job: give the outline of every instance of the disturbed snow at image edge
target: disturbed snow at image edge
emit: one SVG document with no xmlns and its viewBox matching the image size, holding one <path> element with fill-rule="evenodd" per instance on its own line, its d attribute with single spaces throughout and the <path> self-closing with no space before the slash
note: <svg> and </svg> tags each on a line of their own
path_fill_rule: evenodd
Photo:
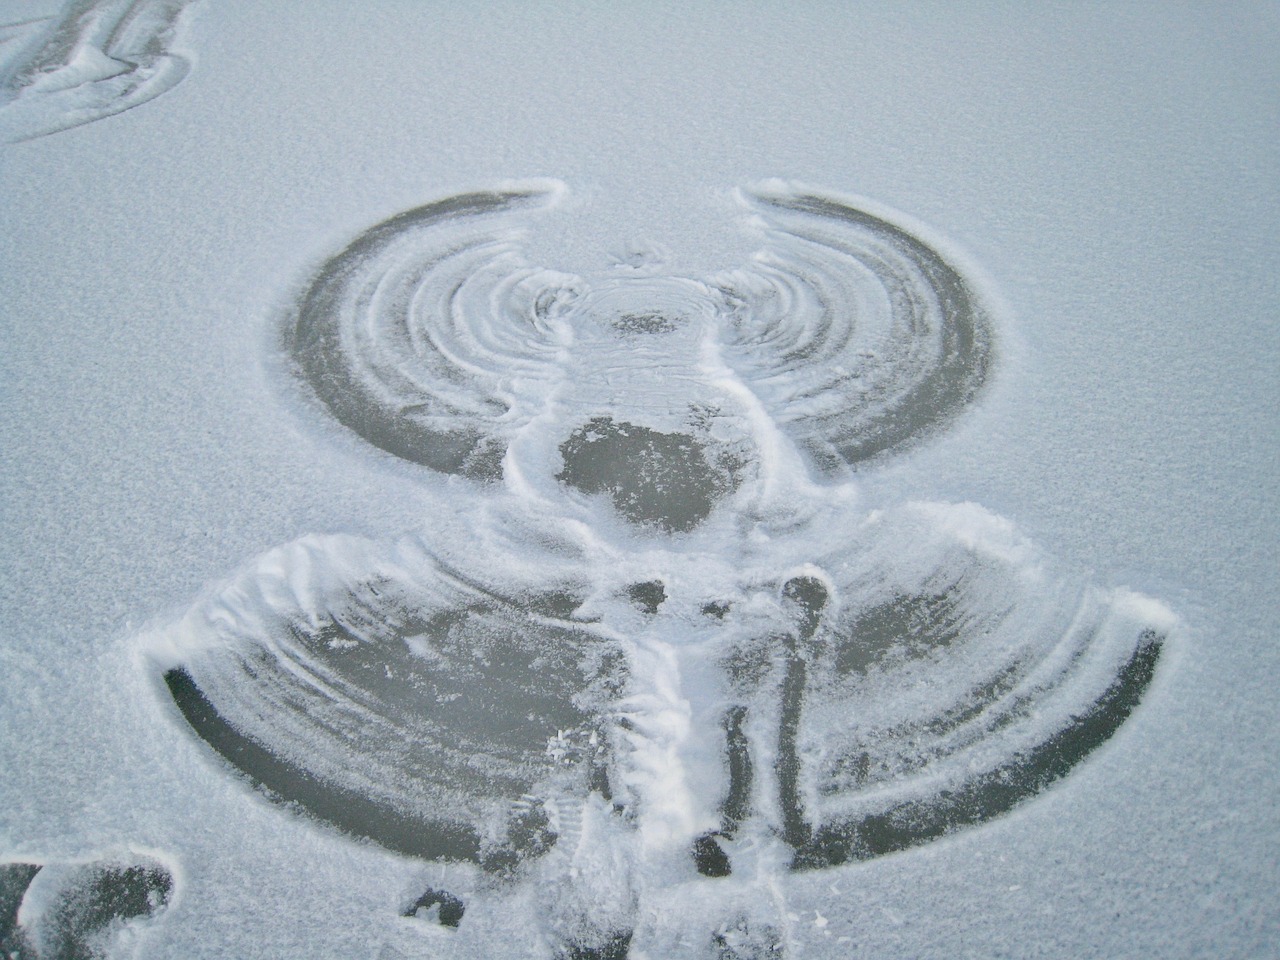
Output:
<svg viewBox="0 0 1280 960">
<path fill-rule="evenodd" d="M 179 21 L 192 0 L 72 0 L 56 15 L 0 25 L 0 143 L 29 140 L 111 116 L 153 100 L 179 83 L 190 71 L 187 59 L 169 49 Z"/>
<path fill-rule="evenodd" d="M 1148 685 L 1174 618 L 1154 600 L 1090 585 L 1053 564 L 1001 519 L 974 505 L 911 503 L 873 511 L 860 504 L 850 467 L 898 455 L 949 423 L 981 390 L 993 363 L 991 319 L 982 298 L 938 243 L 874 206 L 773 183 L 740 195 L 744 213 L 764 236 L 763 250 L 741 269 L 698 278 L 669 275 L 654 261 L 580 278 L 527 263 L 520 230 L 564 191 L 542 181 L 443 199 L 368 228 L 318 269 L 283 326 L 281 345 L 307 405 L 386 453 L 471 482 L 454 511 L 393 543 L 311 536 L 265 554 L 176 625 L 143 640 L 179 716 L 230 765 L 312 817 L 401 853 L 449 864 L 446 881 L 393 906 L 492 952 L 473 906 L 518 893 L 537 947 L 546 957 L 775 956 L 787 951 L 789 922 L 775 882 L 789 871 L 819 869 L 906 849 L 1006 812 L 1059 779 L 1122 725 Z M 674 888 L 722 908 L 702 929 L 645 907 Z"/>
</svg>

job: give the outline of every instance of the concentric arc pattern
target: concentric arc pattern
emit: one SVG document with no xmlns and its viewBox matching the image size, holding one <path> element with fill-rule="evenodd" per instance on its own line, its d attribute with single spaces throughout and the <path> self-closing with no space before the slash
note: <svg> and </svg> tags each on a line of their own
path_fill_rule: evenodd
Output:
<svg viewBox="0 0 1280 960">
<path fill-rule="evenodd" d="M 587 279 L 528 265 L 518 244 L 523 219 L 554 203 L 559 190 L 533 186 L 458 196 L 398 215 L 372 228 L 321 267 L 285 330 L 286 347 L 302 380 L 335 418 L 369 442 L 400 458 L 477 480 L 498 480 L 507 448 L 525 432 L 544 428 L 549 401 L 570 405 L 561 421 L 656 410 L 678 420 L 701 401 L 757 422 L 738 431 L 782 430 L 819 474 L 835 477 L 846 467 L 906 446 L 947 422 L 974 397 L 986 379 L 992 353 L 989 319 L 962 276 L 932 248 L 899 226 L 847 204 L 802 192 L 743 192 L 740 201 L 765 227 L 767 243 L 753 263 L 705 278 L 613 275 Z M 626 391 L 565 387 L 604 368 Z"/>
</svg>

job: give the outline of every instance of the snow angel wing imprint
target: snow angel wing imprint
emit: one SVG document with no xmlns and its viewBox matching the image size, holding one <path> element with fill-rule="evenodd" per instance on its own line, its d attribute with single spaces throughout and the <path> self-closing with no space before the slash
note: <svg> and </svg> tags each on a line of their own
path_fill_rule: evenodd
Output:
<svg viewBox="0 0 1280 960">
<path fill-rule="evenodd" d="M 973 505 L 917 504 L 876 515 L 846 548 L 783 585 L 780 595 L 791 629 L 732 647 L 723 664 L 734 689 L 723 717 L 729 778 L 722 829 L 701 842 L 723 872 L 751 815 L 762 816 L 793 851 L 793 870 L 830 866 L 902 850 L 1005 813 L 1058 780 L 1114 734 L 1146 693 L 1174 618 L 1160 605 L 1131 592 L 1102 590 L 1060 570 L 1002 520 Z"/>
<path fill-rule="evenodd" d="M 528 421 L 537 391 L 555 371 L 558 345 L 545 320 L 552 303 L 574 280 L 525 266 L 519 250 L 515 213 L 536 209 L 554 198 L 557 190 L 543 183 L 453 197 L 402 213 L 367 230 L 319 269 L 284 331 L 284 345 L 300 377 L 332 416 L 370 443 L 398 457 L 441 471 L 484 481 L 497 478 L 510 436 Z"/>
<path fill-rule="evenodd" d="M 721 773 L 690 775 L 721 820 L 710 833 L 689 837 L 690 865 L 707 876 L 725 876 L 748 864 L 763 840 L 789 845 L 793 870 L 829 866 L 901 850 L 1005 813 L 1058 780 L 1117 731 L 1149 686 L 1171 617 L 1158 603 L 1124 591 L 1105 591 L 1060 571 L 1002 520 L 976 507 L 918 504 L 850 521 L 846 542 L 769 587 L 767 561 L 738 569 L 742 582 L 720 584 L 732 600 L 702 604 L 701 628 L 689 633 L 689 611 L 672 608 L 660 583 L 636 584 L 625 593 L 691 677 L 713 665 L 724 682 L 681 693 L 720 701 L 697 706 L 698 716 L 719 717 Z M 164 680 L 185 721 L 226 760 L 277 795 L 348 832 L 427 859 L 469 861 L 503 874 L 557 844 L 556 811 L 592 796 L 639 804 L 629 814 L 643 825 L 649 797 L 614 787 L 633 779 L 624 731 L 638 724 L 635 691 L 644 688 L 628 639 L 581 603 L 608 579 L 548 575 L 541 587 L 504 594 L 447 566 L 412 538 L 389 547 L 353 538 L 312 538 L 273 551 L 169 631 Z"/>
<path fill-rule="evenodd" d="M 506 451 L 555 400 L 562 427 L 586 430 L 602 423 L 684 437 L 710 432 L 736 434 L 739 449 L 718 449 L 720 460 L 744 458 L 742 447 L 777 448 L 776 432 L 819 473 L 834 478 L 841 468 L 902 447 L 945 424 L 974 397 L 986 379 L 991 350 L 990 320 L 960 274 L 936 251 L 897 225 L 845 203 L 777 186 L 739 193 L 741 204 L 765 231 L 766 245 L 749 265 L 707 277 L 613 275 L 586 278 L 528 265 L 519 247 L 521 218 L 552 205 L 565 188 L 552 182 L 533 182 L 444 199 L 393 217 L 367 230 L 319 269 L 284 329 L 284 345 L 301 380 L 332 416 L 378 448 L 436 470 L 485 481 L 501 478 Z M 740 477 L 718 484 L 717 497 L 738 488 Z M 630 455 L 654 456 L 653 446 Z"/>
<path fill-rule="evenodd" d="M 767 244 L 750 266 L 715 278 L 733 305 L 733 320 L 724 334 L 726 361 L 761 400 L 770 416 L 822 475 L 835 476 L 841 468 L 898 450 L 946 425 L 974 398 L 986 380 L 993 350 L 989 316 L 963 276 L 936 250 L 899 225 L 850 204 L 778 183 L 739 194 L 766 232 Z"/>
<path fill-rule="evenodd" d="M 575 603 L 549 584 L 545 591 L 506 598 L 447 569 L 408 539 L 389 550 L 355 538 L 310 537 L 267 554 L 219 595 L 193 610 L 169 635 L 179 653 L 163 674 L 170 693 L 189 725 L 227 760 L 278 796 L 355 835 L 368 837 L 390 849 L 430 859 L 473 861 L 499 871 L 554 842 L 545 818 L 528 797 L 586 796 L 591 790 L 604 791 L 605 719 L 628 674 L 617 645 L 565 617 Z"/>
</svg>

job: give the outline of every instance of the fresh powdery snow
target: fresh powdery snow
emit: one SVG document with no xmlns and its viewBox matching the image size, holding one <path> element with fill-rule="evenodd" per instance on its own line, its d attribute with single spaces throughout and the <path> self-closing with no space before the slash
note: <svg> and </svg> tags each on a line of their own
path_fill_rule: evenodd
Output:
<svg viewBox="0 0 1280 960">
<path fill-rule="evenodd" d="M 1273 957 L 1280 954 L 1278 552 L 1280 17 L 1274 4 L 1164 8 L 745 4 L 234 4 L 204 0 L 0 0 L 0 295 L 4 473 L 0 478 L 0 956 L 19 958 L 353 958 L 749 960 L 768 958 Z"/>
</svg>

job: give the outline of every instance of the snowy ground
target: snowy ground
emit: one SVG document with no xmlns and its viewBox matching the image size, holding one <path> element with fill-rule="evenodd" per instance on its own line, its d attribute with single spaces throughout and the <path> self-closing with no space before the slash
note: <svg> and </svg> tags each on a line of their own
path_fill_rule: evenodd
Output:
<svg viewBox="0 0 1280 960">
<path fill-rule="evenodd" d="M 114 863 L 141 900 L 107 935 L 109 956 L 194 957 L 552 957 L 575 916 L 634 925 L 632 956 L 747 956 L 776 941 L 791 957 L 1266 957 L 1280 953 L 1276 394 L 1279 386 L 1280 19 L 1273 5 L 1037 8 L 602 4 L 78 4 L 76 10 L 108 18 L 128 9 L 117 56 L 143 66 L 127 71 L 91 35 L 40 82 L 20 74 L 54 2 L 0 1 L 0 863 L 42 865 L 16 918 L 36 931 L 74 915 L 58 888 Z M 555 186 L 556 203 L 521 222 L 520 255 L 531 268 L 580 277 L 608 302 L 616 263 L 640 265 L 638 288 L 682 303 L 686 287 L 664 278 L 739 278 L 765 242 L 738 189 L 812 191 L 863 206 L 944 254 L 978 293 L 993 345 L 983 388 L 925 441 L 830 478 L 783 442 L 687 540 L 633 531 L 590 497 L 558 496 L 553 451 L 566 436 L 504 421 L 515 450 L 501 492 L 480 492 L 464 470 L 439 473 L 337 424 L 295 374 L 280 330 L 327 264 L 368 229 L 433 201 L 516 182 Z M 551 868 L 502 880 L 468 863 L 440 864 L 357 840 L 266 800 L 236 777 L 182 719 L 162 672 L 314 592 L 386 566 L 393 551 L 404 583 L 420 586 L 435 561 L 415 559 L 417 544 L 484 578 L 595 585 L 602 627 L 627 646 L 634 686 L 628 700 L 693 731 L 638 750 L 620 774 L 640 811 L 632 822 L 586 804 L 573 830 L 600 836 L 595 904 Z M 664 779 L 672 770 L 718 771 L 697 696 L 717 689 L 662 624 L 625 611 L 624 584 L 666 577 L 671 606 L 733 594 L 751 624 L 805 639 L 780 589 L 807 576 L 847 599 L 872 575 L 823 560 L 854 556 L 907 582 L 959 541 L 995 558 L 971 574 L 973 611 L 1022 610 L 1018 624 L 1052 620 L 1056 607 L 1031 587 L 1089 580 L 1106 623 L 1158 623 L 1168 634 L 1154 680 L 1116 733 L 1068 774 L 1009 813 L 909 850 L 789 873 L 784 860 L 735 848 L 728 878 L 686 876 L 665 861 L 664 841 L 706 826 L 700 784 Z M 610 411 L 665 392 L 646 381 L 639 353 L 599 354 L 570 366 L 565 406 L 588 418 L 593 374 L 612 355 L 624 395 Z M 458 928 L 401 914 L 426 888 L 457 891 L 468 911 Z M 548 511 L 589 550 L 573 564 L 533 553 Z M 785 809 L 756 811 L 740 843 L 772 851 L 793 826 Z M 345 754 L 318 741 L 279 738 L 338 777 Z M 693 395 L 714 381 L 706 354 L 676 354 Z M 742 430 L 758 444 L 782 421 L 778 394 Z M 799 532 L 744 539 L 742 517 L 761 515 Z M 238 594 L 286 580 L 292 593 L 256 607 Z M 206 667 L 208 690 L 235 689 L 238 665 Z M 1016 648 L 996 631 L 971 645 L 979 659 Z M 552 382 L 539 366 L 522 383 L 535 402 Z M 875 510 L 892 536 L 859 526 Z"/>
</svg>

